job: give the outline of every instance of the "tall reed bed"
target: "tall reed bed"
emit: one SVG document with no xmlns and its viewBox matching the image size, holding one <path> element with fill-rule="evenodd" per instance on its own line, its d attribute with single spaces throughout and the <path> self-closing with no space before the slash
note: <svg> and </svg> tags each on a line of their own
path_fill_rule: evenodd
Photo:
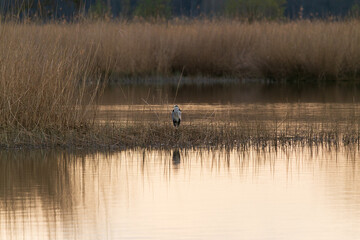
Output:
<svg viewBox="0 0 360 240">
<path fill-rule="evenodd" d="M 165 22 L 128 22 L 124 21 L 100 22 L 85 21 L 77 24 L 69 24 L 51 23 L 43 25 L 26 25 L 2 24 L 3 35 L 7 35 L 7 31 L 13 31 L 12 36 L 24 40 L 14 42 L 13 46 L 33 43 L 32 47 L 43 46 L 37 50 L 44 51 L 33 58 L 42 59 L 40 55 L 52 52 L 64 55 L 60 56 L 51 55 L 59 59 L 67 58 L 67 62 L 73 62 L 72 67 L 79 67 L 86 71 L 95 67 L 102 72 L 111 72 L 114 78 L 125 76 L 142 76 L 155 75 L 166 76 L 183 72 L 189 75 L 220 76 L 267 78 L 283 79 L 294 78 L 309 78 L 313 80 L 334 79 L 338 80 L 359 78 L 360 64 L 360 21 L 354 20 L 336 22 L 316 21 L 275 22 L 256 22 L 250 23 L 228 20 L 211 20 L 175 21 Z"/>
<path fill-rule="evenodd" d="M 81 126 L 89 122 L 86 112 L 92 97 L 88 83 L 92 80 L 93 84 L 92 90 L 96 90 L 100 75 L 94 57 L 98 48 L 98 43 L 91 39 L 87 39 L 82 36 L 78 26 L 59 25 L 51 24 L 47 25 L 23 24 L 0 24 L 0 127 L 4 130 L 14 129 L 28 131 L 32 130 L 55 131 Z"/>
<path fill-rule="evenodd" d="M 360 61 L 360 22 L 356 20 L 339 22 L 309 21 L 285 22 L 263 22 L 247 23 L 227 20 L 209 21 L 201 21 L 156 23 L 138 22 L 119 22 L 90 24 L 89 29 L 102 28 L 102 44 L 99 59 L 112 59 L 111 71 L 120 75 L 147 75 L 152 74 L 167 75 L 183 71 L 187 74 L 195 74 L 215 76 L 225 76 L 268 78 L 312 78 L 312 80 L 327 79 L 353 79 L 359 77 Z M 94 39 L 99 31 L 83 31 L 90 39 Z"/>
</svg>

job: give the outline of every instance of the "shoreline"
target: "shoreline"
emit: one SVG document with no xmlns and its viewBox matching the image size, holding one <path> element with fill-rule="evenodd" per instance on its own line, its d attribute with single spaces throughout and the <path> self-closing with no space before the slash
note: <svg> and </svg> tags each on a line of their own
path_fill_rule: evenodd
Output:
<svg viewBox="0 0 360 240">
<path fill-rule="evenodd" d="M 255 147 L 260 149 L 264 149 L 268 147 L 301 146 L 322 146 L 333 147 L 355 145 L 360 145 L 360 132 L 355 129 L 351 130 L 331 129 L 328 130 L 312 128 L 302 130 L 296 129 L 289 129 L 277 130 L 269 128 L 250 129 L 245 126 L 225 124 L 201 127 L 194 125 L 183 125 L 178 129 L 174 129 L 170 124 L 160 123 L 161 124 L 152 123 L 146 126 L 142 125 L 114 126 L 107 125 L 90 127 L 87 129 L 77 129 L 67 130 L 61 133 L 47 133 L 36 131 L 17 131 L 15 130 L 4 132 L 0 135 L 0 150 L 19 149 L 66 149 L 70 150 L 74 149 L 103 150 L 120 150 L 137 148 L 152 149 L 176 149 L 205 148 L 246 149 L 250 147 Z"/>
</svg>

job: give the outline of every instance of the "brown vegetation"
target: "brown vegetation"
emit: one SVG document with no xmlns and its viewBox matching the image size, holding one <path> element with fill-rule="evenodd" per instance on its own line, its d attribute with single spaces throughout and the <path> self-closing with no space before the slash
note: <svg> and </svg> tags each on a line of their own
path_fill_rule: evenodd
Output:
<svg viewBox="0 0 360 240">
<path fill-rule="evenodd" d="M 66 128 L 77 127 L 89 121 L 85 113 L 89 106 L 84 102 L 86 94 L 89 104 L 89 79 L 97 83 L 100 76 L 97 70 L 94 59 L 97 49 L 97 45 L 89 42 L 76 31 L 76 26 L 47 25 L 43 26 L 19 24 L 0 24 L 0 128 L 5 129 L 14 129 L 31 130 L 36 129 L 44 131 L 51 130 L 60 130 Z"/>
<path fill-rule="evenodd" d="M 74 138 L 85 144 L 89 142 L 97 143 L 117 144 L 110 135 L 118 130 L 117 139 L 126 139 L 117 146 L 143 146 L 155 144 L 165 141 L 164 145 L 201 145 L 209 139 L 213 143 L 226 144 L 238 139 L 251 139 L 250 132 L 244 132 L 239 125 L 232 136 L 232 130 L 226 131 L 220 126 L 214 126 L 209 130 L 202 128 L 184 129 L 180 138 L 168 137 L 167 132 L 174 134 L 170 128 L 162 125 L 158 127 L 112 128 L 108 131 L 92 124 L 92 118 L 87 114 L 102 79 L 110 72 L 113 76 L 122 76 L 167 75 L 179 73 L 184 70 L 185 74 L 249 77 L 272 77 L 277 78 L 304 77 L 342 79 L 357 78 L 360 67 L 360 22 L 355 20 L 346 22 L 314 22 L 304 21 L 284 23 L 272 22 L 245 23 L 234 21 L 203 21 L 156 23 L 132 22 L 86 22 L 74 24 L 50 23 L 51 24 L 0 23 L 0 142 L 5 146 L 18 146 L 22 144 L 37 143 L 41 145 L 68 145 Z M 132 142 L 131 138 L 141 133 L 143 141 Z M 222 136 L 231 136 L 224 142 L 216 140 Z M 106 134 L 100 142 L 101 134 Z M 136 133 L 141 128 L 146 130 Z"/>
<path fill-rule="evenodd" d="M 222 21 L 203 21 L 156 23 L 125 23 L 127 22 L 85 24 L 86 28 L 82 33 L 89 39 L 98 39 L 101 43 L 101 49 L 98 56 L 100 64 L 111 58 L 111 71 L 120 75 L 147 75 L 151 74 L 164 75 L 179 72 L 184 68 L 186 74 L 198 74 L 202 75 L 271 78 L 310 78 L 314 80 L 323 79 L 340 79 L 357 78 L 360 67 L 360 22 L 355 20 L 342 22 L 302 21 L 282 23 L 276 22 L 265 22 L 245 23 L 236 21 L 224 20 Z"/>
<path fill-rule="evenodd" d="M 249 147 L 256 147 L 261 148 L 283 146 L 310 146 L 314 145 L 319 146 L 344 146 L 356 144 L 360 144 L 360 126 L 357 124 L 349 124 L 344 127 L 340 127 L 335 123 L 324 127 L 322 123 L 316 124 L 305 124 L 302 126 L 293 126 L 288 124 L 283 128 L 279 128 L 274 124 L 267 124 L 263 122 L 258 122 L 251 124 L 243 122 L 235 124 L 231 123 L 220 122 L 207 125 L 183 125 L 179 129 L 175 129 L 169 122 L 155 122 L 143 124 L 139 123 L 134 124 L 116 125 L 97 125 L 90 128 L 75 129 L 59 132 L 46 133 L 37 131 L 3 131 L 0 135 L 0 148 L 52 148 L 56 147 L 74 149 L 90 148 L 92 149 L 115 150 L 127 148 L 150 148 L 161 149 L 207 147 L 216 148 L 238 148 L 245 149 Z"/>
</svg>

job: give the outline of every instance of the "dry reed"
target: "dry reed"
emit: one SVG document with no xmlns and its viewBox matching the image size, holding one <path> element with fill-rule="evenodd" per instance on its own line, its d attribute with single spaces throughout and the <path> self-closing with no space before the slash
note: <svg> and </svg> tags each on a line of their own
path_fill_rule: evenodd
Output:
<svg viewBox="0 0 360 240">
<path fill-rule="evenodd" d="M 46 133 L 35 131 L 3 131 L 0 135 L 0 148 L 6 149 L 11 148 L 41 148 L 92 149 L 115 150 L 130 148 L 147 148 L 162 149 L 185 148 L 209 148 L 246 149 L 250 147 L 262 148 L 284 146 L 344 146 L 360 144 L 360 125 L 347 125 L 348 129 L 340 128 L 335 124 L 331 127 L 323 128 L 321 123 L 317 124 L 308 124 L 302 127 L 296 126 L 291 126 L 281 129 L 276 128 L 271 124 L 262 123 L 258 122 L 253 124 L 239 123 L 237 124 L 221 122 L 208 125 L 183 125 L 178 129 L 174 129 L 169 122 L 164 123 L 156 122 L 156 123 L 116 125 L 96 125 L 88 129 L 75 129 L 59 132 Z"/>
<path fill-rule="evenodd" d="M 101 54 L 97 57 L 103 62 L 110 58 L 112 63 L 111 70 L 121 76 L 126 75 L 147 75 L 151 74 L 166 75 L 182 72 L 184 67 L 185 74 L 195 74 L 215 76 L 226 76 L 272 78 L 313 78 L 313 80 L 324 79 L 340 79 L 357 78 L 360 67 L 360 22 L 356 20 L 340 22 L 304 21 L 282 23 L 276 22 L 266 22 L 246 23 L 235 21 L 219 20 L 221 21 L 203 21 L 156 23 L 138 23 L 134 22 L 102 23 L 89 24 L 84 32 L 91 39 L 95 39 L 100 30 L 89 31 L 89 29 L 101 29 Z"/>
<path fill-rule="evenodd" d="M 97 82 L 100 76 L 96 67 L 94 59 L 97 49 L 96 43 L 84 43 L 85 39 L 80 36 L 80 32 L 68 26 L 58 26 L 47 25 L 43 26 L 20 24 L 0 24 L 0 128 L 5 129 L 37 130 L 47 131 L 58 130 L 81 126 L 88 122 L 86 111 L 91 98 L 89 84 L 90 80 Z M 93 84 L 92 90 L 96 90 L 97 83 Z"/>
<path fill-rule="evenodd" d="M 314 21 L 279 22 L 262 22 L 248 23 L 228 20 L 200 21 L 175 21 L 163 23 L 135 22 L 86 22 L 71 24 L 50 23 L 45 25 L 23 24 L 9 24 L 5 23 L 1 24 L 2 46 L 11 54 L 13 49 L 18 49 L 16 62 L 20 60 L 23 69 L 28 69 L 34 66 L 33 62 L 49 61 L 51 57 L 63 66 L 65 62 L 70 64 L 74 71 L 81 72 L 88 71 L 94 67 L 103 72 L 111 72 L 114 77 L 129 76 L 170 75 L 183 72 L 188 75 L 221 76 L 252 77 L 261 78 L 313 78 L 313 80 L 324 79 L 351 79 L 359 77 L 360 61 L 360 21 L 354 20 L 336 22 Z M 5 62 L 10 63 L 16 59 L 4 59 Z M 49 68 L 48 72 L 54 74 L 54 70 Z M 38 51 L 35 55 L 29 51 Z"/>
</svg>

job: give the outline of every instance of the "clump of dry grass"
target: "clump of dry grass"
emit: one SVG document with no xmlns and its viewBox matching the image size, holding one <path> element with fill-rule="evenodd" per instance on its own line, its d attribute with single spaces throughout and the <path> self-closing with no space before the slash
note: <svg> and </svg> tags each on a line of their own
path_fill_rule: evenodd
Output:
<svg viewBox="0 0 360 240">
<path fill-rule="evenodd" d="M 327 128 L 322 128 L 320 124 L 312 124 L 302 127 L 289 127 L 281 129 L 274 128 L 274 126 L 264 123 L 249 124 L 243 123 L 236 124 L 223 122 L 206 125 L 183 125 L 177 130 L 168 123 L 155 122 L 146 124 L 104 125 L 97 125 L 90 128 L 78 128 L 65 131 L 48 133 L 36 131 L 3 131 L 0 135 L 0 148 L 54 148 L 54 147 L 71 149 L 78 148 L 84 148 L 114 150 L 128 148 L 150 148 L 161 149 L 184 148 L 212 148 L 245 149 L 249 147 L 263 148 L 267 147 L 290 146 L 343 146 L 356 144 L 360 144 L 360 130 L 359 126 L 352 126 L 346 131 L 337 127 Z"/>
</svg>

